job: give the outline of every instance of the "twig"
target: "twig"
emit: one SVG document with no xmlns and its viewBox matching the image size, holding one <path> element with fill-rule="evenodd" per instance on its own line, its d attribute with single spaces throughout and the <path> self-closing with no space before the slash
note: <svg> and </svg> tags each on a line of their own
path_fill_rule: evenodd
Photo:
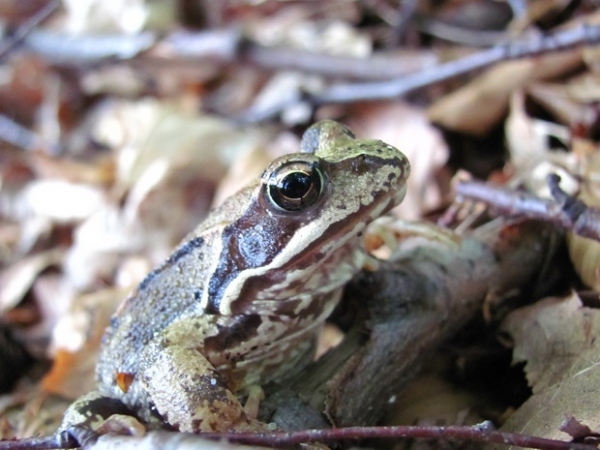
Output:
<svg viewBox="0 0 600 450">
<path fill-rule="evenodd" d="M 367 58 L 359 58 L 300 51 L 291 49 L 265 47 L 252 44 L 248 44 L 246 49 L 242 56 L 245 61 L 269 69 L 283 69 L 304 71 L 325 76 L 358 80 L 381 80 L 393 78 L 418 71 L 437 62 L 437 58 L 433 53 L 425 51 L 413 52 L 406 54 L 400 54 L 396 52 L 378 52 Z"/>
<path fill-rule="evenodd" d="M 77 63 L 82 61 L 95 62 L 114 58 L 121 59 L 130 59 L 155 44 L 157 38 L 153 33 L 145 32 L 135 35 L 117 35 L 83 36 L 51 33 L 43 30 L 35 30 L 25 38 L 24 44 L 28 49 L 41 55 L 52 63 Z"/>
<path fill-rule="evenodd" d="M 451 62 L 427 69 L 421 72 L 387 82 L 337 85 L 315 96 L 312 100 L 317 103 L 346 103 L 361 100 L 369 100 L 390 98 L 403 95 L 418 88 L 472 71 L 504 60 L 528 57 L 552 51 L 564 50 L 577 45 L 586 44 L 600 43 L 600 26 L 584 26 L 564 31 L 551 36 L 544 36 L 533 39 L 527 39 L 485 50 Z"/>
<path fill-rule="evenodd" d="M 596 446 L 503 432 L 493 430 L 488 422 L 473 427 L 459 426 L 438 427 L 434 426 L 401 426 L 379 427 L 356 427 L 309 430 L 290 432 L 252 433 L 203 434 L 202 437 L 216 440 L 225 438 L 232 442 L 250 445 L 264 445 L 278 447 L 285 447 L 306 442 L 322 442 L 348 439 L 393 438 L 423 438 L 488 443 L 494 443 L 547 450 L 597 450 Z"/>
<path fill-rule="evenodd" d="M 6 440 L 0 441 L 0 450 L 34 450 L 57 449 L 70 449 L 77 448 L 78 444 L 76 441 L 68 439 L 63 439 L 59 434 L 46 437 L 37 437 L 20 439 Z"/>
<path fill-rule="evenodd" d="M 495 212 L 511 216 L 520 216 L 540 220 L 558 225 L 578 235 L 600 241 L 600 209 L 587 206 L 581 201 L 567 194 L 561 190 L 558 184 L 560 178 L 556 175 L 550 175 L 548 181 L 553 199 L 539 197 L 529 193 L 505 188 L 487 183 L 475 182 L 466 182 L 458 184 L 456 188 L 457 196 L 482 202 L 493 208 Z"/>
<path fill-rule="evenodd" d="M 489 31 L 468 29 L 445 23 L 438 20 L 428 18 L 424 18 L 419 21 L 419 28 L 425 32 L 440 39 L 459 44 L 480 47 L 488 47 L 492 45 L 496 45 L 504 41 L 508 38 L 508 33 L 501 31 Z"/>
<path fill-rule="evenodd" d="M 40 147 L 40 145 L 43 141 L 42 137 L 38 134 L 26 128 L 4 115 L 0 115 L 0 139 L 11 144 L 26 150 L 32 150 Z"/>
<path fill-rule="evenodd" d="M 27 35 L 55 12 L 61 3 L 57 0 L 51 0 L 42 8 L 37 12 L 22 25 L 18 28 L 12 37 L 4 42 L 0 47 L 0 60 L 1 60 L 20 43 L 25 39 Z"/>
<path fill-rule="evenodd" d="M 332 86 L 318 93 L 307 94 L 304 101 L 315 106 L 330 103 L 340 104 L 366 100 L 377 100 L 395 98 L 423 87 L 485 67 L 501 61 L 532 56 L 553 51 L 564 50 L 578 45 L 595 43 L 600 42 L 600 26 L 584 25 L 577 28 L 566 30 L 550 36 L 543 36 L 536 38 L 529 38 L 481 51 L 459 59 L 392 80 L 383 82 L 340 84 Z M 288 101 L 259 112 L 251 110 L 242 115 L 241 121 L 256 122 L 272 118 L 294 104 Z"/>
<path fill-rule="evenodd" d="M 185 448 L 191 448 L 195 441 L 197 445 L 193 448 L 214 448 L 214 445 L 202 445 L 208 440 L 212 440 L 252 446 L 285 447 L 310 442 L 325 442 L 345 440 L 380 439 L 438 439 L 448 441 L 492 443 L 545 450 L 597 450 L 597 446 L 498 431 L 494 430 L 489 421 L 472 427 L 462 426 L 439 427 L 435 426 L 355 427 L 307 430 L 289 432 L 247 433 L 205 433 L 196 435 L 162 431 L 149 433 L 143 440 L 154 444 L 142 448 L 167 448 L 175 449 L 186 444 Z M 34 438 L 0 442 L 0 450 L 40 450 L 54 448 L 74 448 L 75 442 L 62 442 L 54 438 Z M 133 441 L 141 442 L 140 438 L 106 435 L 91 445 L 91 449 L 117 448 L 116 444 L 129 448 Z"/>
<path fill-rule="evenodd" d="M 583 44 L 592 44 L 600 42 L 600 26 L 585 25 L 580 27 L 563 31 L 551 36 L 524 39 L 478 52 L 456 60 L 397 77 L 399 71 L 397 62 L 390 55 L 380 54 L 368 59 L 357 59 L 326 57 L 282 49 L 269 49 L 243 40 L 238 30 L 233 29 L 198 33 L 177 33 L 160 40 L 153 33 L 145 33 L 135 36 L 91 36 L 77 37 L 53 34 L 40 30 L 31 33 L 24 39 L 27 47 L 47 58 L 61 62 L 75 62 L 83 60 L 94 62 L 107 61 L 111 58 L 128 59 L 139 55 L 143 51 L 153 48 L 166 49 L 167 58 L 184 58 L 189 59 L 210 58 L 225 62 L 238 58 L 269 68 L 292 68 L 315 72 L 319 67 L 321 73 L 332 76 L 365 77 L 370 73 L 372 78 L 389 75 L 397 78 L 381 82 L 352 83 L 335 85 L 315 93 L 307 93 L 302 101 L 315 106 L 330 103 L 347 103 L 359 101 L 394 98 L 434 83 L 444 80 L 509 59 L 521 58 L 564 49 Z M 260 111 L 251 109 L 238 118 L 244 122 L 255 122 L 270 119 L 299 101 L 295 97 Z M 157 58 L 150 53 L 145 58 Z"/>
</svg>

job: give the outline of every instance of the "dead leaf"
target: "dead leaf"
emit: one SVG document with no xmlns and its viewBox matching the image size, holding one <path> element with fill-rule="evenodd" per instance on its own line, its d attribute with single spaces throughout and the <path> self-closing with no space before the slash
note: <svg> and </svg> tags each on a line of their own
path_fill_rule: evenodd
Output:
<svg viewBox="0 0 600 450">
<path fill-rule="evenodd" d="M 445 128 L 456 131 L 481 136 L 497 125 L 506 114 L 511 93 L 534 81 L 555 79 L 574 70 L 582 65 L 582 49 L 573 49 L 566 52 L 547 54 L 538 57 L 506 62 L 497 65 L 462 88 L 442 98 L 429 107 L 428 116 L 432 122 Z"/>
<path fill-rule="evenodd" d="M 571 137 L 570 131 L 564 126 L 550 122 L 533 118 L 527 114 L 524 104 L 525 97 L 523 91 L 519 90 L 511 94 L 510 113 L 505 124 L 507 146 L 510 153 L 510 163 L 514 173 L 512 183 L 521 184 L 530 191 L 545 197 L 551 197 L 546 177 L 550 174 L 557 174 L 561 177 L 560 186 L 566 192 L 572 194 L 576 193 L 580 184 L 576 177 L 578 170 L 578 158 L 575 154 L 565 152 L 560 149 L 555 149 L 550 146 L 551 138 L 555 138 L 567 145 Z"/>
<path fill-rule="evenodd" d="M 581 423 L 593 429 L 599 429 L 600 425 L 597 402 L 597 387 L 600 382 L 600 341 L 596 338 L 600 332 L 600 311 L 583 306 L 577 295 L 573 294 L 564 298 L 552 298 L 512 312 L 503 323 L 502 328 L 512 336 L 515 344 L 513 362 L 527 361 L 525 369 L 528 380 L 535 394 L 512 415 L 503 427 L 504 431 L 516 432 L 549 438 L 565 439 L 565 433 L 559 430 L 566 416 L 573 416 Z"/>
<path fill-rule="evenodd" d="M 527 88 L 527 93 L 538 103 L 543 106 L 555 117 L 563 124 L 572 129 L 579 127 L 591 128 L 594 124 L 596 119 L 596 112 L 593 104 L 584 103 L 573 96 L 574 91 L 573 84 L 576 83 L 572 80 L 568 85 L 553 83 L 534 83 Z"/>
<path fill-rule="evenodd" d="M 571 233 L 567 235 L 569 255 L 577 273 L 585 284 L 600 293 L 600 242 Z M 595 195 L 595 191 L 585 186 L 577 197 L 591 207 L 600 207 L 600 199 Z"/>
<path fill-rule="evenodd" d="M 398 425 L 471 425 L 481 422 L 482 418 L 472 408 L 478 401 L 473 393 L 461 389 L 444 380 L 441 375 L 431 371 L 431 373 L 421 374 L 407 385 L 393 400 L 393 405 L 387 419 L 389 424 Z"/>
<path fill-rule="evenodd" d="M 60 264 L 64 253 L 63 249 L 57 248 L 31 256 L 22 259 L 11 266 L 4 269 L 0 272 L 0 311 L 4 312 L 18 304 L 23 298 L 41 272 L 50 266 Z"/>
</svg>

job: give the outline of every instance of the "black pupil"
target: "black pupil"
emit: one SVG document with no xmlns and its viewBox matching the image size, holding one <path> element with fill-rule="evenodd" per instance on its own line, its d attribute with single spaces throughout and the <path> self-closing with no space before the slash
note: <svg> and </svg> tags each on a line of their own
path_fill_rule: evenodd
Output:
<svg viewBox="0 0 600 450">
<path fill-rule="evenodd" d="M 312 184 L 311 177 L 309 174 L 302 172 L 294 172 L 287 175 L 281 182 L 279 187 L 280 187 L 281 194 L 290 199 L 300 199 L 305 196 L 310 189 Z"/>
</svg>

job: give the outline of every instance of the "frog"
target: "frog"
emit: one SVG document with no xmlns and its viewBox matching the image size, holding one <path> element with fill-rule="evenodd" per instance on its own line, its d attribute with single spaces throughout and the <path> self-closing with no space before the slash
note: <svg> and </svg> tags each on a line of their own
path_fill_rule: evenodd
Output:
<svg viewBox="0 0 600 450">
<path fill-rule="evenodd" d="M 273 381 L 281 382 L 299 372 L 313 359 L 316 341 L 323 324 L 338 303 L 344 286 L 365 264 L 369 257 L 361 239 L 367 225 L 402 202 L 404 197 L 411 164 L 401 151 L 379 140 L 358 140 L 348 127 L 329 119 L 311 125 L 302 135 L 299 152 L 284 155 L 271 162 L 259 178 L 230 197 L 181 242 L 164 263 L 148 274 L 117 309 L 104 335 L 96 367 L 97 389 L 75 401 L 65 413 L 59 432 L 82 443 L 112 414 L 132 416 L 149 428 L 167 428 L 191 433 L 257 430 L 256 420 L 241 401 L 251 388 Z"/>
</svg>

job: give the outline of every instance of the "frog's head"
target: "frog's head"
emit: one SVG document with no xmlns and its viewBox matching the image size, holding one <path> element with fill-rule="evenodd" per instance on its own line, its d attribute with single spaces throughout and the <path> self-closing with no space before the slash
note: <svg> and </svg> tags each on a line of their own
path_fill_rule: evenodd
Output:
<svg viewBox="0 0 600 450">
<path fill-rule="evenodd" d="M 400 151 L 378 140 L 357 140 L 347 128 L 333 121 L 322 121 L 310 127 L 303 136 L 300 153 L 286 155 L 273 161 L 264 172 L 258 186 L 251 191 L 243 209 L 235 219 L 223 229 L 221 250 L 217 267 L 209 281 L 204 298 L 205 311 L 219 314 L 268 313 L 286 314 L 284 304 L 297 305 L 300 297 L 304 302 L 312 296 L 335 290 L 349 280 L 361 267 L 363 261 L 359 238 L 366 225 L 401 202 L 406 192 L 406 183 L 410 170 L 409 161 Z"/>
</svg>

